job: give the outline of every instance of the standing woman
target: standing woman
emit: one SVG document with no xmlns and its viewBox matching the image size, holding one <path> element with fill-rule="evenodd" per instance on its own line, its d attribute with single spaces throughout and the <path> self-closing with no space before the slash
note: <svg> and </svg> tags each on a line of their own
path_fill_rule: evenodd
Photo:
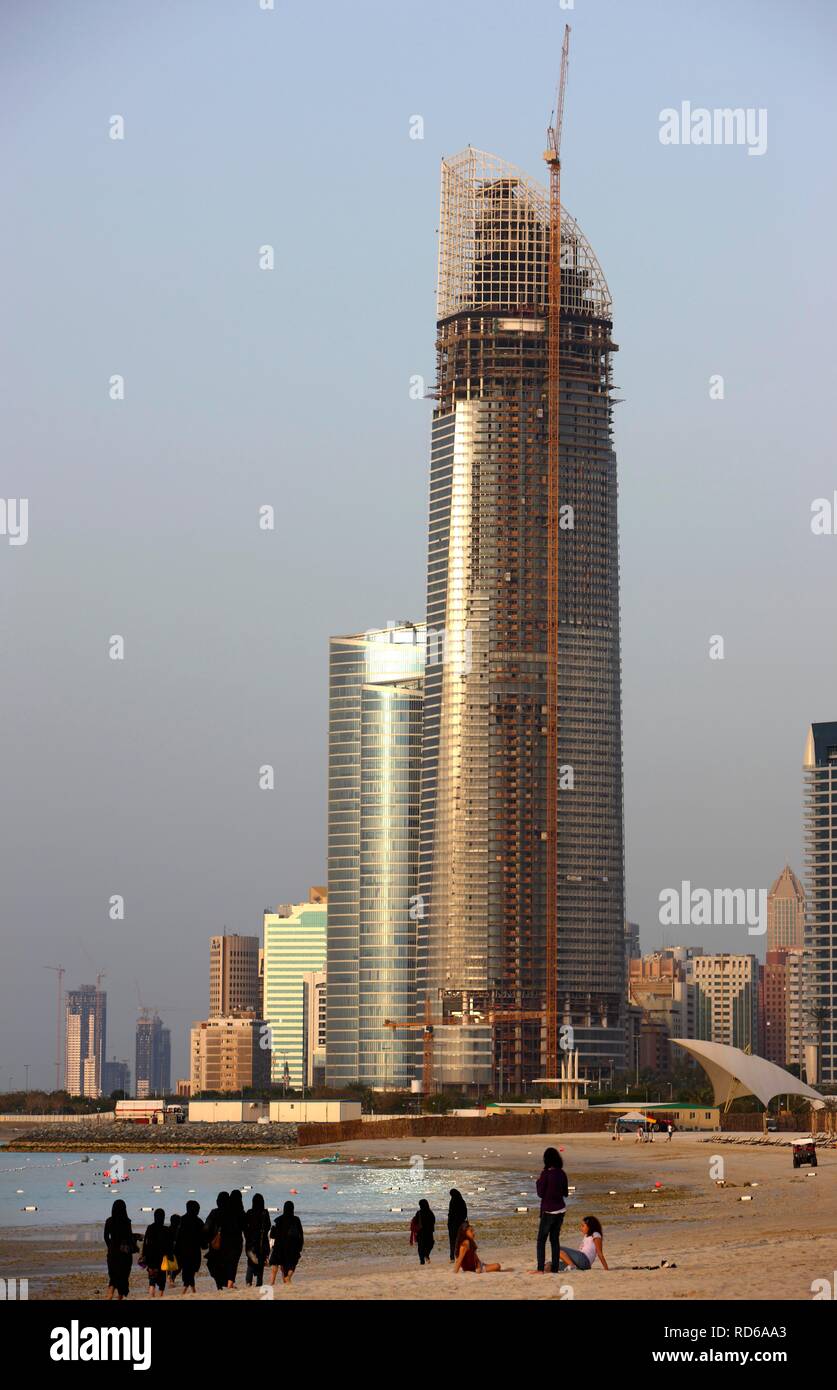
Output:
<svg viewBox="0 0 837 1390">
<path fill-rule="evenodd" d="M 419 1207 L 411 1223 L 411 1230 L 410 1240 L 417 1245 L 420 1264 L 430 1263 L 430 1253 L 435 1243 L 434 1235 L 436 1218 L 429 1205 L 427 1199 L 420 1199 Z"/>
<path fill-rule="evenodd" d="M 450 1189 L 450 1200 L 447 1218 L 447 1223 L 450 1246 L 450 1260 L 455 1262 L 457 1255 L 456 1242 L 460 1227 L 466 1223 L 468 1215 L 467 1205 L 459 1189 Z"/>
<path fill-rule="evenodd" d="M 170 1231 L 165 1224 L 165 1212 L 161 1207 L 155 1210 L 152 1224 L 147 1227 L 142 1245 L 142 1258 L 146 1267 L 151 1298 L 155 1297 L 158 1289 L 161 1297 L 164 1295 L 166 1284 L 166 1272 L 163 1266 L 164 1258 L 168 1255 L 170 1246 Z"/>
<path fill-rule="evenodd" d="M 275 1284 L 277 1270 L 282 1269 L 283 1283 L 290 1284 L 304 1246 L 304 1231 L 300 1220 L 295 1214 L 294 1203 L 289 1200 L 284 1203 L 283 1213 L 274 1223 L 271 1233 L 274 1241 L 270 1257 L 271 1273 L 271 1284 Z"/>
<path fill-rule="evenodd" d="M 200 1206 L 196 1200 L 188 1200 L 186 1206 L 186 1212 L 179 1225 L 174 1244 L 174 1254 L 181 1268 L 184 1294 L 190 1290 L 195 1294 L 195 1277 L 201 1263 L 201 1250 L 206 1243 L 205 1226 L 199 1216 Z"/>
<path fill-rule="evenodd" d="M 227 1210 L 222 1248 L 224 1252 L 224 1262 L 226 1270 L 226 1286 L 230 1288 L 234 1287 L 244 1243 L 244 1231 L 246 1215 L 243 1204 L 242 1192 L 235 1188 L 231 1193 Z"/>
<path fill-rule="evenodd" d="M 119 1301 L 128 1296 L 130 1275 L 133 1256 L 137 1249 L 139 1237 L 134 1235 L 124 1200 L 116 1199 L 112 1205 L 112 1211 L 104 1226 L 104 1239 L 107 1249 L 108 1288 L 106 1297 L 109 1301 L 116 1292 Z"/>
<path fill-rule="evenodd" d="M 543 1158 L 544 1167 L 535 1187 L 540 1200 L 540 1220 L 536 1244 L 537 1262 L 537 1273 L 545 1272 L 546 1241 L 548 1237 L 551 1250 L 551 1272 L 557 1274 L 559 1265 L 559 1247 L 561 1226 L 566 1212 L 566 1198 L 568 1194 L 568 1183 L 561 1156 L 553 1146 L 545 1150 Z"/>
<path fill-rule="evenodd" d="M 207 1248 L 207 1269 L 216 1284 L 216 1289 L 223 1289 L 226 1284 L 226 1273 L 223 1254 L 223 1227 L 230 1199 L 229 1193 L 223 1191 L 218 1193 L 215 1207 L 210 1213 L 205 1226 L 205 1241 Z"/>
<path fill-rule="evenodd" d="M 264 1267 L 269 1254 L 269 1243 L 270 1219 L 266 1210 L 263 1195 L 257 1192 L 253 1197 L 250 1210 L 246 1213 L 244 1235 L 247 1264 L 246 1271 L 246 1284 L 251 1286 L 254 1280 L 257 1286 L 262 1286 Z"/>
</svg>

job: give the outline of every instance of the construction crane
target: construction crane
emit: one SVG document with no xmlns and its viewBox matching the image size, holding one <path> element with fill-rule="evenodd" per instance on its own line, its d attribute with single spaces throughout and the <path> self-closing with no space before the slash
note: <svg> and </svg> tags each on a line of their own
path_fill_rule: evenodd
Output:
<svg viewBox="0 0 837 1390">
<path fill-rule="evenodd" d="M 423 1091 L 425 1095 L 431 1094 L 433 1083 L 433 1045 L 434 1031 L 430 998 L 426 995 L 423 1021 L 411 1020 L 384 1020 L 384 1027 L 394 1030 L 422 1030 L 423 1051 L 422 1082 Z"/>
<path fill-rule="evenodd" d="M 44 966 L 44 968 L 54 971 L 57 976 L 57 1008 L 56 1031 L 56 1091 L 61 1090 L 61 1080 L 60 1076 L 61 1062 L 62 1009 L 63 999 L 63 982 L 66 968 L 60 966 Z"/>
<path fill-rule="evenodd" d="M 560 152 L 568 66 L 570 28 L 567 24 L 564 31 L 559 82 L 553 120 L 547 131 L 547 148 L 543 155 L 549 170 L 549 199 L 550 213 L 547 322 L 547 549 L 547 773 L 546 934 L 545 953 L 546 987 L 544 1006 L 546 1026 L 546 1075 L 557 1075 L 559 1050 L 557 957 L 558 953 L 557 909 L 558 905 L 558 721 L 559 574 L 558 561 L 560 506 L 560 330 L 561 302 L 561 221 Z"/>
</svg>

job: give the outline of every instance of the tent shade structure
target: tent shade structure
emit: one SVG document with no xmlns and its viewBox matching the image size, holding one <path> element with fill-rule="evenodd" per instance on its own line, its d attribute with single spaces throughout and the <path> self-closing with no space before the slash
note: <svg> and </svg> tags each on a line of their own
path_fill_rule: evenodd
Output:
<svg viewBox="0 0 837 1390">
<path fill-rule="evenodd" d="M 691 1053 L 704 1069 L 713 1085 L 715 1105 L 724 1105 L 739 1097 L 754 1095 L 767 1107 L 771 1099 L 778 1095 L 798 1095 L 808 1098 L 816 1109 L 825 1106 L 826 1100 L 814 1089 L 775 1064 L 763 1058 L 748 1054 L 730 1045 L 694 1040 L 671 1039 L 672 1043 Z"/>
</svg>

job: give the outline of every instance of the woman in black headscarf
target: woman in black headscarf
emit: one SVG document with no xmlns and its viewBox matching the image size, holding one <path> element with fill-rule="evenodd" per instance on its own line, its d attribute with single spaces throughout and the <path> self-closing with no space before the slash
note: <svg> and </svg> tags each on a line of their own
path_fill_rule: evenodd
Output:
<svg viewBox="0 0 837 1390">
<path fill-rule="evenodd" d="M 234 1287 L 244 1242 L 244 1233 L 246 1214 L 244 1210 L 242 1192 L 238 1189 L 233 1189 L 230 1194 L 225 1227 L 223 1247 L 224 1250 L 228 1289 Z"/>
<path fill-rule="evenodd" d="M 107 1218 L 104 1228 L 104 1239 L 107 1249 L 108 1288 L 106 1296 L 108 1300 L 112 1299 L 115 1292 L 119 1300 L 128 1296 L 133 1255 L 136 1251 L 139 1239 L 138 1235 L 134 1235 L 124 1200 L 117 1199 L 113 1202 L 111 1215 Z"/>
<path fill-rule="evenodd" d="M 454 1188 L 450 1190 L 450 1200 L 447 1219 L 450 1247 L 450 1261 L 455 1261 L 458 1253 L 455 1247 L 460 1227 L 467 1221 L 468 1213 L 467 1205 L 460 1191 Z"/>
<path fill-rule="evenodd" d="M 247 1264 L 246 1271 L 246 1284 L 251 1286 L 255 1279 L 256 1286 L 262 1286 L 264 1267 L 269 1254 L 269 1243 L 270 1219 L 265 1207 L 264 1198 L 259 1192 L 253 1196 L 250 1210 L 245 1214 L 244 1241 Z"/>
<path fill-rule="evenodd" d="M 163 1266 L 164 1258 L 171 1254 L 171 1232 L 165 1224 L 165 1209 L 159 1208 L 155 1210 L 152 1224 L 147 1227 L 142 1245 L 142 1258 L 146 1267 L 151 1298 L 155 1297 L 158 1289 L 162 1297 L 165 1291 L 167 1274 Z"/>
<path fill-rule="evenodd" d="M 201 1250 L 206 1243 L 205 1226 L 199 1215 L 200 1207 L 196 1200 L 188 1200 L 186 1206 L 186 1212 L 179 1225 L 174 1242 L 174 1253 L 181 1270 L 184 1294 L 190 1290 L 195 1293 L 195 1277 L 201 1263 Z"/>
<path fill-rule="evenodd" d="M 435 1243 L 434 1235 L 436 1218 L 429 1205 L 427 1199 L 421 1199 L 416 1213 L 411 1222 L 411 1242 L 417 1245 L 420 1264 L 430 1263 L 430 1253 Z"/>
<path fill-rule="evenodd" d="M 218 1289 L 223 1289 L 226 1284 L 226 1270 L 223 1251 L 223 1227 L 230 1198 L 226 1190 L 218 1193 L 215 1207 L 210 1213 L 206 1221 L 204 1235 L 207 1248 L 207 1268 Z"/>
<path fill-rule="evenodd" d="M 294 1203 L 289 1200 L 284 1203 L 283 1213 L 274 1223 L 271 1232 L 273 1239 L 273 1245 L 270 1257 L 270 1264 L 272 1269 L 271 1284 L 275 1284 L 277 1270 L 282 1269 L 283 1283 L 290 1284 L 304 1247 L 304 1231 L 300 1220 L 295 1214 Z"/>
</svg>

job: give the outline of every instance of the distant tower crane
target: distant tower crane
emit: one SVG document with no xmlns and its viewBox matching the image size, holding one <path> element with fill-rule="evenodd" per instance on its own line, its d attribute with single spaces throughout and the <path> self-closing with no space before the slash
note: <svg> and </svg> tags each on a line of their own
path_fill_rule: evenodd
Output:
<svg viewBox="0 0 837 1390">
<path fill-rule="evenodd" d="M 546 986 L 544 1005 L 546 1020 L 546 1074 L 557 1077 L 559 1056 L 558 998 L 558 930 L 557 926 L 558 890 L 558 724 L 559 573 L 558 562 L 560 503 L 560 328 L 561 306 L 561 224 L 560 151 L 568 67 L 570 28 L 567 24 L 564 31 L 559 82 L 553 121 L 547 131 L 547 148 L 543 156 L 549 168 L 549 197 L 550 213 L 547 323 L 547 473 L 548 481 L 547 516 L 548 579 L 547 584 L 547 838 L 546 947 L 545 952 Z"/>
</svg>

